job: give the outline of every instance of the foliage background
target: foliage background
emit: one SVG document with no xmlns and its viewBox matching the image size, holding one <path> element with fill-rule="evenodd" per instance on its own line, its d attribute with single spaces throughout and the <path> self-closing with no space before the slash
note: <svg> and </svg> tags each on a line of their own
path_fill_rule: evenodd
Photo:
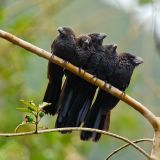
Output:
<svg viewBox="0 0 160 160">
<path fill-rule="evenodd" d="M 70 26 L 74 28 L 77 34 L 92 32 L 106 32 L 108 36 L 104 43 L 116 43 L 118 46 L 118 52 L 127 51 L 143 57 L 145 63 L 136 69 L 127 93 L 132 96 L 145 105 L 155 113 L 159 114 L 160 110 L 159 106 L 160 88 L 160 76 L 159 72 L 160 62 L 159 52 L 155 45 L 159 43 L 157 40 L 155 44 L 154 35 L 158 35 L 154 29 L 155 20 L 153 16 L 151 21 L 139 19 L 135 18 L 136 8 L 132 5 L 133 10 L 125 10 L 122 5 L 115 0 L 116 6 L 112 5 L 106 0 L 80 0 L 48 0 L 44 1 L 40 0 L 13 0 L 2 0 L 0 3 L 0 28 L 12 33 L 23 39 L 49 51 L 50 51 L 50 45 L 54 38 L 58 34 L 56 30 L 58 26 Z M 47 61 L 28 52 L 0 38 L 0 123 L 0 132 L 14 132 L 15 127 L 25 118 L 15 109 L 21 106 L 19 99 L 33 100 L 39 103 L 41 103 L 47 82 L 46 74 L 47 68 Z M 28 160 L 32 159 L 47 160 L 85 160 L 87 159 L 92 160 L 103 159 L 108 154 L 123 143 L 107 136 L 103 136 L 99 143 L 87 142 L 80 141 L 78 131 L 70 135 L 62 135 L 58 133 L 39 135 L 10 138 L 0 138 L 0 160 Z M 112 112 L 111 124 L 110 131 L 129 138 L 133 140 L 138 138 L 147 137 L 152 137 L 153 132 L 151 127 L 144 118 L 131 108 L 122 102 L 120 102 L 117 107 Z M 114 156 L 115 160 L 123 160 L 132 157 L 135 159 L 143 159 L 143 157 L 132 148 L 130 147 Z M 46 116 L 42 123 L 51 128 L 55 127 L 54 126 L 55 117 Z M 138 6 L 143 8 L 148 6 L 153 7 L 154 3 L 147 0 L 136 1 Z M 151 146 L 148 144 L 143 144 L 144 148 L 149 151 Z M 148 30 L 148 23 L 151 23 L 152 29 Z M 154 16 L 154 8 L 152 13 Z M 148 13 L 143 12 L 144 15 Z"/>
</svg>

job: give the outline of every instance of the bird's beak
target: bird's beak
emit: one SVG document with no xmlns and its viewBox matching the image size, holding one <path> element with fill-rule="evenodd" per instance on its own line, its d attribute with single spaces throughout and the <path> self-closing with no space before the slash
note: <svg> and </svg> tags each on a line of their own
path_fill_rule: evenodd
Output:
<svg viewBox="0 0 160 160">
<path fill-rule="evenodd" d="M 117 48 L 117 44 L 113 44 L 113 50 L 115 51 Z"/>
<path fill-rule="evenodd" d="M 89 44 L 89 40 L 87 38 L 84 42 L 87 44 Z"/>
<path fill-rule="evenodd" d="M 134 63 L 137 65 L 141 64 L 145 61 L 140 57 L 136 56 L 134 60 Z"/>
<path fill-rule="evenodd" d="M 99 35 L 99 39 L 102 40 L 108 36 L 104 33 L 100 33 Z"/>
<path fill-rule="evenodd" d="M 61 34 L 64 34 L 64 30 L 63 27 L 58 27 L 57 31 Z"/>
</svg>

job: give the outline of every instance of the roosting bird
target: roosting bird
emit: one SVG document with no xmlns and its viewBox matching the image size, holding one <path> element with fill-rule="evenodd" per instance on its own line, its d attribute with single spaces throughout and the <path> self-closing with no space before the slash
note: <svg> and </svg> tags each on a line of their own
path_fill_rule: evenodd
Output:
<svg viewBox="0 0 160 160">
<path fill-rule="evenodd" d="M 64 76 L 63 68 L 62 68 L 55 64 L 49 61 L 48 64 L 48 76 L 49 82 L 44 96 L 43 101 L 46 102 L 50 103 L 52 104 L 43 108 L 44 112 L 53 115 L 57 112 L 58 109 L 56 104 L 57 104 L 61 90 L 62 80 L 63 74 Z M 69 61 L 70 61 L 73 56 L 75 55 L 76 47 L 76 37 L 74 31 L 69 27 L 59 27 L 58 30 L 59 34 L 57 37 L 53 42 L 51 46 L 51 52 L 52 54 L 64 59 L 64 60 Z"/>
<path fill-rule="evenodd" d="M 56 122 L 56 123 L 55 127 L 59 128 L 64 127 L 68 127 L 79 126 L 80 124 L 80 120 L 79 113 L 83 107 L 83 116 L 85 117 L 86 114 L 89 108 L 90 107 L 97 87 L 78 77 L 72 74 L 69 74 L 67 78 L 66 84 L 60 98 L 60 108 Z M 78 62 L 72 62 L 72 63 L 81 68 L 92 74 L 96 74 L 95 69 L 96 69 L 99 62 L 102 57 L 102 53 L 100 53 L 100 49 L 99 45 L 103 46 L 102 45 L 103 40 L 106 36 L 105 34 L 99 33 L 94 33 L 95 36 L 93 40 L 93 38 L 89 36 L 84 36 L 84 35 L 79 37 L 77 43 L 77 55 L 74 61 L 78 61 L 82 62 L 77 65 L 76 63 Z M 84 39 L 87 38 L 89 42 L 87 47 Z M 98 54 L 97 52 L 97 47 L 99 50 Z M 98 43 L 95 42 L 97 41 Z"/>
<path fill-rule="evenodd" d="M 88 114 L 85 119 L 83 127 L 94 128 L 102 130 L 108 130 L 110 121 L 110 111 L 116 106 L 119 101 L 119 99 L 111 94 L 104 91 L 100 90 L 97 97 Z M 139 57 L 135 56 L 129 53 L 122 53 L 118 56 L 116 52 L 112 55 L 115 55 L 115 58 L 111 59 L 109 63 L 113 63 L 114 67 L 114 69 L 109 77 L 108 76 L 107 82 L 116 87 L 122 91 L 126 91 L 125 90 L 128 86 L 129 85 L 132 74 L 136 66 L 144 62 L 143 61 L 141 57 Z M 86 131 L 82 131 L 80 135 L 81 140 L 87 140 L 92 139 L 93 141 L 97 141 L 100 139 L 101 135 L 100 133 Z M 107 74 L 109 73 L 104 72 Z"/>
<path fill-rule="evenodd" d="M 95 75 L 93 75 L 98 77 L 100 73 L 99 70 L 100 70 L 104 73 L 102 68 L 100 67 L 104 67 L 103 64 L 107 65 L 109 63 L 106 61 L 104 61 L 106 52 L 114 52 L 112 51 L 116 48 L 115 47 L 114 45 L 104 45 L 106 46 L 97 47 L 100 49 L 96 49 L 96 54 L 96 55 L 100 55 L 97 57 L 101 57 L 99 59 L 99 63 L 97 63 L 97 65 L 95 67 Z M 84 120 L 91 106 L 91 103 L 93 99 L 93 95 L 92 94 L 89 105 L 86 100 L 85 102 L 79 113 L 77 122 L 80 122 L 77 124 L 81 125 L 79 124 L 82 123 Z M 110 68 L 114 68 L 112 67 L 114 66 L 110 67 Z M 85 93 L 85 89 L 84 87 L 84 91 Z M 90 68 L 92 68 L 91 65 Z M 101 45 L 103 44 L 98 44 Z M 108 60 L 109 62 L 109 57 Z M 94 47 L 96 48 L 96 46 Z M 92 38 L 93 40 L 93 37 Z M 108 72 L 109 74 L 109 71 Z M 102 80 L 102 77 L 101 78 Z"/>
<path fill-rule="evenodd" d="M 82 79 L 73 74 L 69 72 L 67 72 L 66 75 L 67 76 L 62 90 L 58 104 L 59 108 L 58 116 L 56 122 L 55 127 L 58 128 L 64 127 L 68 116 L 68 113 L 71 107 L 71 105 L 74 100 L 74 96 L 76 96 L 76 88 L 79 87 L 79 83 L 81 83 Z M 86 35 L 82 35 L 77 38 L 77 42 L 76 53 L 74 57 L 72 57 L 72 64 L 76 65 L 78 67 L 83 68 L 83 66 L 85 66 L 88 60 L 92 53 L 93 52 L 89 52 L 89 48 L 91 43 L 91 38 Z"/>
</svg>

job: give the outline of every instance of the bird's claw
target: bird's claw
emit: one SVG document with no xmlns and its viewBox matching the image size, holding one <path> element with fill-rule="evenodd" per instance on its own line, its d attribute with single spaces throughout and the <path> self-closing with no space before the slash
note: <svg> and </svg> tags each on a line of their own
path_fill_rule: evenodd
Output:
<svg viewBox="0 0 160 160">
<path fill-rule="evenodd" d="M 107 83 L 105 81 L 103 87 L 106 88 L 107 87 Z"/>
<path fill-rule="evenodd" d="M 84 76 L 85 72 L 81 67 L 78 68 L 78 72 L 79 74 L 83 73 Z M 82 73 L 82 71 L 83 71 L 83 72 Z"/>
<path fill-rule="evenodd" d="M 108 81 L 105 81 L 103 87 L 106 88 L 107 88 L 111 89 L 112 87 L 113 86 L 109 83 L 106 82 Z M 108 85 L 108 86 L 107 87 L 107 85 Z"/>
<path fill-rule="evenodd" d="M 112 87 L 112 86 L 109 82 L 109 89 L 113 88 Z"/>
<path fill-rule="evenodd" d="M 97 80 L 97 79 L 96 75 L 93 75 L 91 79 L 95 80 L 93 81 L 96 82 Z"/>
<path fill-rule="evenodd" d="M 121 97 L 123 97 L 121 98 L 125 97 L 125 91 L 122 91 Z"/>
<path fill-rule="evenodd" d="M 54 59 L 54 55 L 53 52 L 50 58 L 50 60 Z"/>
<path fill-rule="evenodd" d="M 63 64 L 64 70 L 66 67 L 66 66 L 69 62 L 65 60 L 63 60 Z"/>
</svg>

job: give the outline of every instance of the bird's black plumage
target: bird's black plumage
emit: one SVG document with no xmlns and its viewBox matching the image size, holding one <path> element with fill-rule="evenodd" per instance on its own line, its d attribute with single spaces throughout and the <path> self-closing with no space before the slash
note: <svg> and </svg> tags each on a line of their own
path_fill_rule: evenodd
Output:
<svg viewBox="0 0 160 160">
<path fill-rule="evenodd" d="M 54 115 L 57 111 L 58 110 L 57 105 L 56 106 L 61 90 L 62 78 L 64 74 L 63 69 L 57 65 L 49 61 L 48 64 L 48 76 L 49 82 L 44 96 L 43 101 L 46 102 L 51 103 L 51 105 L 44 107 L 43 110 L 47 113 Z M 75 55 L 76 45 L 76 38 L 74 32 L 71 28 L 67 27 L 60 27 L 58 28 L 59 34 L 55 40 L 53 42 L 51 46 L 51 52 L 52 54 L 64 59 L 64 60 L 69 61 L 70 61 L 73 56 Z"/>
<path fill-rule="evenodd" d="M 103 77 L 105 81 L 105 79 L 112 85 L 123 91 L 127 88 L 130 82 L 131 77 L 135 67 L 142 63 L 143 62 L 141 58 L 128 53 L 123 53 L 119 55 L 118 56 L 116 52 L 113 52 L 113 57 L 114 58 L 110 59 L 109 65 L 110 65 L 108 72 L 111 73 L 108 75 L 107 73 L 107 77 Z M 119 101 L 120 100 L 116 97 L 102 90 L 100 90 L 95 101 L 90 110 L 85 120 L 83 127 L 95 128 L 103 130 L 108 130 L 110 121 L 110 113 L 111 109 L 113 109 Z M 97 141 L 101 138 L 101 134 L 93 132 L 88 132 L 82 131 L 80 136 L 82 140 L 87 140 L 92 139 L 93 141 Z M 111 66 L 112 66 L 114 70 L 112 70 Z M 112 65 L 110 64 L 113 63 Z"/>
<path fill-rule="evenodd" d="M 81 84 L 82 82 L 82 85 L 84 80 L 79 77 L 78 77 L 71 73 L 67 72 L 67 77 L 65 82 L 65 86 L 64 86 L 60 97 L 59 106 L 60 109 L 58 115 L 55 126 L 57 128 L 64 127 L 68 124 L 67 123 L 69 117 L 69 113 L 71 109 L 72 105 L 72 103 L 74 103 L 75 98 L 76 100 L 77 95 L 81 88 Z M 72 63 L 78 67 L 83 68 L 87 65 L 88 61 L 88 60 L 93 53 L 94 55 L 94 51 L 92 48 L 91 43 L 91 39 L 89 36 L 85 35 L 82 35 L 77 38 L 77 44 L 76 53 L 74 57 L 71 59 Z"/>
<path fill-rule="evenodd" d="M 84 118 L 88 111 L 93 99 L 96 89 L 96 87 L 82 79 L 78 77 L 71 75 L 73 76 L 68 76 L 67 81 L 66 87 L 64 91 L 63 97 L 61 103 L 61 105 L 57 120 L 56 121 L 56 127 L 68 127 L 79 126 L 83 118 Z M 84 50 L 84 48 L 82 47 L 78 47 L 77 50 L 77 55 L 78 55 L 77 59 L 80 59 L 83 64 L 84 65 L 80 65 L 77 67 L 80 67 L 92 74 L 96 74 L 95 69 L 96 69 L 99 62 L 102 57 L 102 51 L 104 55 L 104 53 L 102 49 L 100 49 L 99 44 L 102 48 L 102 42 L 105 37 L 105 35 L 96 33 L 95 37 L 94 38 L 89 35 L 90 36 L 92 41 L 90 46 Z M 71 84 L 69 85 L 67 87 L 67 84 Z M 65 92 L 67 90 L 68 88 L 68 92 Z M 101 44 L 98 42 L 101 41 Z M 97 51 L 97 47 L 98 49 L 98 54 Z M 97 39 L 98 43 L 96 43 Z M 68 95 L 68 98 L 64 98 L 67 97 Z M 82 38 L 84 37 L 79 37 Z"/>
</svg>

